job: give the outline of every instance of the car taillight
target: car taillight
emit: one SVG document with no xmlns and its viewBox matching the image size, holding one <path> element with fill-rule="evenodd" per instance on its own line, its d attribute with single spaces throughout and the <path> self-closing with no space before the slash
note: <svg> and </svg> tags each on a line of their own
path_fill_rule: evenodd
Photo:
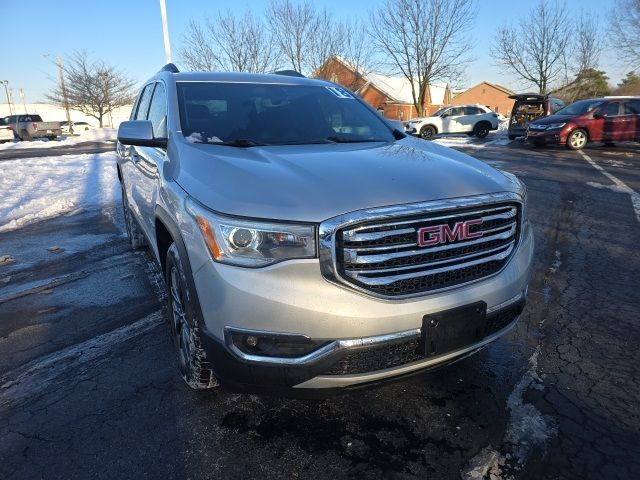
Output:
<svg viewBox="0 0 640 480">
<path fill-rule="evenodd" d="M 6 130 L 13 130 L 12 127 L 5 127 Z"/>
<path fill-rule="evenodd" d="M 34 130 L 37 130 L 37 123 L 33 123 L 32 125 Z"/>
</svg>

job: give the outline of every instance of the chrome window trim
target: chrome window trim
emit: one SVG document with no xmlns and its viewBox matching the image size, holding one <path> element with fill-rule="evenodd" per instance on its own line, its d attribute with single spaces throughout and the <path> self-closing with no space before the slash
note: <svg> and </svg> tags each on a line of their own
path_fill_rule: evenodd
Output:
<svg viewBox="0 0 640 480">
<path fill-rule="evenodd" d="M 333 284 L 357 293 L 384 301 L 394 301 L 418 297 L 423 297 L 462 287 L 488 279 L 501 273 L 509 263 L 509 258 L 500 270 L 490 275 L 464 283 L 429 291 L 403 295 L 391 296 L 383 295 L 354 284 L 349 280 L 344 278 L 338 273 L 335 244 L 335 236 L 337 231 L 363 222 L 378 222 L 388 220 L 392 221 L 398 217 L 437 213 L 460 209 L 477 207 L 481 208 L 504 202 L 515 202 L 520 204 L 520 232 L 512 251 L 516 251 L 524 234 L 524 206 L 526 191 L 523 185 L 518 185 L 518 192 L 501 192 L 433 201 L 389 206 L 356 211 L 334 217 L 321 223 L 319 227 L 318 255 L 321 273 L 326 280 Z"/>
</svg>

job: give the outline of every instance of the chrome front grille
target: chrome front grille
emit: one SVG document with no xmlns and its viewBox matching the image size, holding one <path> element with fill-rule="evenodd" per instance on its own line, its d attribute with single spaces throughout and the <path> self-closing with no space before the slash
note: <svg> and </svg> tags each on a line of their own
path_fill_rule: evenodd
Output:
<svg viewBox="0 0 640 480">
<path fill-rule="evenodd" d="M 516 248 L 520 231 L 521 203 L 513 200 L 479 205 L 463 205 L 459 208 L 451 208 L 451 204 L 445 204 L 443 208 L 410 213 L 399 210 L 403 215 L 385 215 L 378 219 L 347 223 L 336 228 L 333 235 L 333 272 L 340 281 L 375 296 L 394 298 L 422 294 L 456 286 L 485 278 L 500 271 Z M 483 223 L 474 225 L 468 230 L 475 238 L 481 231 L 482 237 L 469 239 L 449 238 L 447 242 L 431 246 L 420 246 L 418 237 L 420 229 L 447 225 L 450 233 L 455 230 L 457 224 L 481 219 Z"/>
</svg>

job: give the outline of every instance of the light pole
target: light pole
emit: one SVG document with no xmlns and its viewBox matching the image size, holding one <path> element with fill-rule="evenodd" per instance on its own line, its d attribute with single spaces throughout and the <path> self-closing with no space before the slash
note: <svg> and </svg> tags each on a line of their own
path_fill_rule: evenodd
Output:
<svg viewBox="0 0 640 480">
<path fill-rule="evenodd" d="M 61 59 L 58 57 L 56 57 L 55 62 L 58 70 L 60 81 L 60 87 L 63 98 L 63 104 L 66 114 L 67 124 L 69 127 L 69 133 L 73 136 L 73 126 L 70 118 L 69 105 L 68 97 L 64 79 L 64 72 Z M 51 54 L 44 54 L 43 56 L 47 58 L 53 57 Z"/>
<path fill-rule="evenodd" d="M 167 63 L 171 63 L 171 51 L 167 20 L 166 5 L 166 0 L 160 0 L 160 7 L 162 23 L 163 31 L 163 35 L 165 51 L 166 61 Z"/>
<path fill-rule="evenodd" d="M 8 80 L 0 80 L 0 84 L 1 82 L 4 86 L 6 97 L 10 115 L 13 115 L 13 112 L 11 107 L 11 103 L 9 97 L 8 89 L 7 84 L 8 86 Z"/>
<path fill-rule="evenodd" d="M 27 114 L 27 109 L 25 99 L 25 94 L 23 88 L 20 88 L 19 93 L 20 97 L 21 97 L 24 108 L 24 112 L 26 116 Z"/>
</svg>

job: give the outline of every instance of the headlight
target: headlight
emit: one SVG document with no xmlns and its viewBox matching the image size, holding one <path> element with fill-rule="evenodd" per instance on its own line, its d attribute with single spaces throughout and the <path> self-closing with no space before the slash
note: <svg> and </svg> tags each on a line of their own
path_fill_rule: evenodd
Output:
<svg viewBox="0 0 640 480">
<path fill-rule="evenodd" d="M 316 228 L 312 225 L 306 225 L 268 222 L 248 220 L 220 215 L 201 206 L 189 198 L 186 202 L 186 208 L 196 221 L 204 240 L 213 259 L 217 262 L 246 267 L 260 267 L 285 260 L 299 258 L 314 258 L 316 254 Z"/>
<path fill-rule="evenodd" d="M 567 124 L 565 123 L 553 123 L 555 124 L 551 124 L 547 125 L 547 130 L 556 129 L 558 129 L 563 127 Z"/>
</svg>

